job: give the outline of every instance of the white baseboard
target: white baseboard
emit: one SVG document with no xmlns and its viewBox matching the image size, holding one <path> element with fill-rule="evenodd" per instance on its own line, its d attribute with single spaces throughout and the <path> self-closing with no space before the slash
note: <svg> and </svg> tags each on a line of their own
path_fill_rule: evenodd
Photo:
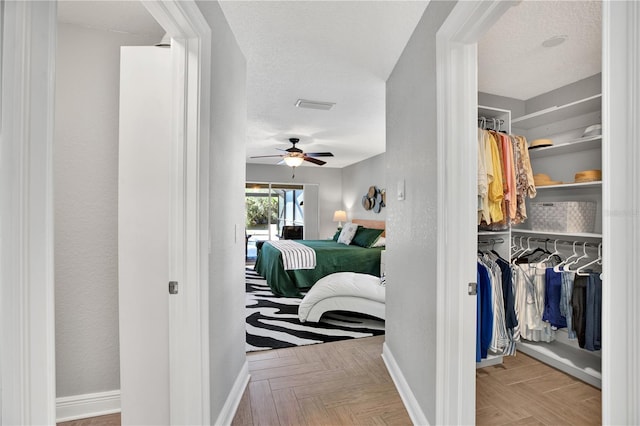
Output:
<svg viewBox="0 0 640 426">
<path fill-rule="evenodd" d="M 429 422 L 421 409 L 415 396 L 411 390 L 386 342 L 383 345 L 383 350 L 382 357 L 393 381 L 407 410 L 413 424 L 416 425 L 423 425 L 428 426 Z"/>
<path fill-rule="evenodd" d="M 120 390 L 111 391 L 87 394 L 56 398 L 56 422 L 66 421 L 93 417 L 120 412 L 121 407 L 120 400 Z"/>
<path fill-rule="evenodd" d="M 232 422 L 236 412 L 250 378 L 247 361 L 246 360 L 235 381 L 233 386 L 221 411 L 213 425 L 230 425 Z"/>
</svg>

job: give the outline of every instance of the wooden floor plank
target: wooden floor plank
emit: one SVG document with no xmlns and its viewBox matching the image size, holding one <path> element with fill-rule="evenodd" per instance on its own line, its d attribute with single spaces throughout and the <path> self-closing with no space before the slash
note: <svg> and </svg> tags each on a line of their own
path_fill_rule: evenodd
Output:
<svg viewBox="0 0 640 426">
<path fill-rule="evenodd" d="M 291 356 L 287 357 L 278 357 L 266 359 L 258 360 L 248 360 L 249 369 L 252 371 L 256 371 L 265 369 L 269 369 L 277 367 L 284 367 L 288 366 L 301 364 L 303 362 L 296 356 Z"/>
<path fill-rule="evenodd" d="M 249 426 L 253 425 L 253 419 L 251 407 L 250 392 L 249 386 L 248 385 L 244 392 L 232 422 L 232 426 Z"/>
<path fill-rule="evenodd" d="M 270 426 L 279 424 L 279 419 L 272 393 L 267 380 L 255 381 L 251 380 L 249 384 L 251 411 L 254 425 L 261 425 Z"/>
<path fill-rule="evenodd" d="M 324 365 L 320 362 L 312 362 L 310 363 L 304 363 L 292 366 L 276 367 L 268 369 L 250 370 L 252 378 L 258 381 L 283 377 L 293 376 L 301 374 L 316 372 L 324 370 Z"/>
<path fill-rule="evenodd" d="M 278 415 L 280 425 L 293 426 L 301 425 L 305 423 L 305 417 L 302 409 L 292 389 L 288 388 L 279 390 L 273 391 L 273 397 Z"/>
</svg>

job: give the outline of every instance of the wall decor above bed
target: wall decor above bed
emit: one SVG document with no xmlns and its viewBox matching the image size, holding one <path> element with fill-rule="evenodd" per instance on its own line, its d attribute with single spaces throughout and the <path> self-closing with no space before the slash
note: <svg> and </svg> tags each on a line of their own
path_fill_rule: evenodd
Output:
<svg viewBox="0 0 640 426">
<path fill-rule="evenodd" d="M 380 213 L 382 207 L 385 207 L 386 199 L 386 189 L 380 189 L 375 186 L 370 186 L 368 191 L 362 198 L 362 205 L 365 210 L 372 210 L 376 213 Z"/>
</svg>

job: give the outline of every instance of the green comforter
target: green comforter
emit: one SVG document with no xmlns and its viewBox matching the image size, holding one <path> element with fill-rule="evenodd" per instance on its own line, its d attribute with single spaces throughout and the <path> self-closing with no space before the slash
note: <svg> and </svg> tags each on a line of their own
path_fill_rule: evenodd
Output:
<svg viewBox="0 0 640 426">
<path fill-rule="evenodd" d="M 381 251 L 385 248 L 365 248 L 358 246 L 340 244 L 332 240 L 296 240 L 316 251 L 316 268 L 312 270 L 284 270 L 281 252 L 267 242 L 262 246 L 255 265 L 255 270 L 266 279 L 274 294 L 289 297 L 302 297 L 300 290 L 310 288 L 321 278 L 334 272 L 354 272 L 380 276 Z"/>
</svg>

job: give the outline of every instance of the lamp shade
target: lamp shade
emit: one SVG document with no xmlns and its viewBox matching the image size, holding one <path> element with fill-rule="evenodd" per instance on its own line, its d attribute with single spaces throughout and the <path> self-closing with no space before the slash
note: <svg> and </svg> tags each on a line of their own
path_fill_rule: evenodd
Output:
<svg viewBox="0 0 640 426">
<path fill-rule="evenodd" d="M 340 222 L 345 221 L 346 223 L 347 219 L 346 212 L 342 210 L 338 210 L 334 212 L 333 221 L 336 222 Z"/>
<path fill-rule="evenodd" d="M 285 164 L 291 167 L 297 167 L 301 165 L 305 159 L 301 156 L 285 156 L 284 159 Z"/>
</svg>

